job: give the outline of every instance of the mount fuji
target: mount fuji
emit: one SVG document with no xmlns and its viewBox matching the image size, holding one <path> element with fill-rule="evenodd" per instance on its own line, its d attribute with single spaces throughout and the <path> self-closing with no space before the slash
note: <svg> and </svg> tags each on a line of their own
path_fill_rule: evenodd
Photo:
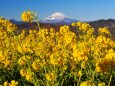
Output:
<svg viewBox="0 0 115 86">
<path fill-rule="evenodd" d="M 77 20 L 76 19 L 72 19 L 68 17 L 62 13 L 58 12 L 54 13 L 53 14 L 40 22 L 45 23 L 54 23 L 67 24 L 71 24 L 72 22 L 76 22 Z"/>
</svg>

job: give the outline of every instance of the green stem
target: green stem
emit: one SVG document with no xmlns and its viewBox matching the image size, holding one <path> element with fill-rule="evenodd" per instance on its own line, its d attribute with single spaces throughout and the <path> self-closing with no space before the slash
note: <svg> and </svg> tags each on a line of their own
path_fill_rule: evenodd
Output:
<svg viewBox="0 0 115 86">
<path fill-rule="evenodd" d="M 80 84 L 81 77 L 80 75 L 78 82 L 77 81 L 77 86 L 81 85 Z"/>
<path fill-rule="evenodd" d="M 64 78 L 61 83 L 61 86 L 63 86 Z"/>
<path fill-rule="evenodd" d="M 37 24 L 40 31 L 40 25 L 39 20 L 37 20 Z"/>
<path fill-rule="evenodd" d="M 111 73 L 110 78 L 108 84 L 108 86 L 110 86 L 112 78 L 112 74 Z"/>
</svg>

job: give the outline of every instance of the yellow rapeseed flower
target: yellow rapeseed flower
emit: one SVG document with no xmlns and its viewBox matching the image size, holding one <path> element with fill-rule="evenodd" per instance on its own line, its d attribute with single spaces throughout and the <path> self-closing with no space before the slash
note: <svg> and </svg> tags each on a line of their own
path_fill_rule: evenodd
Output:
<svg viewBox="0 0 115 86">
<path fill-rule="evenodd" d="M 32 66 L 36 71 L 40 70 L 40 68 L 39 64 L 40 60 L 35 60 L 34 62 L 33 60 Z"/>
<path fill-rule="evenodd" d="M 81 77 L 82 75 L 82 71 L 80 71 L 82 70 L 78 71 L 78 76 Z"/>
<path fill-rule="evenodd" d="M 9 85 L 10 86 L 18 86 L 18 82 L 14 80 L 13 79 Z"/>
<path fill-rule="evenodd" d="M 20 73 L 22 77 L 23 75 L 23 77 L 26 76 L 27 72 L 26 69 L 20 69 Z"/>
<path fill-rule="evenodd" d="M 46 80 L 50 81 L 54 80 L 55 76 L 53 72 L 49 73 L 47 73 L 45 74 Z"/>
<path fill-rule="evenodd" d="M 8 81 L 5 81 L 4 84 L 4 86 L 8 86 Z"/>
<path fill-rule="evenodd" d="M 106 86 L 105 83 L 98 83 L 98 86 Z"/>
<path fill-rule="evenodd" d="M 46 72 L 45 76 L 48 81 L 51 81 L 51 75 L 47 73 Z"/>
<path fill-rule="evenodd" d="M 80 86 L 91 86 L 90 81 L 85 81 L 81 83 Z"/>
<path fill-rule="evenodd" d="M 110 32 L 107 27 L 103 27 L 105 28 L 99 28 L 98 30 L 99 34 L 105 34 L 110 35 Z"/>
<path fill-rule="evenodd" d="M 28 22 L 32 23 L 33 22 L 35 17 L 33 11 L 32 13 L 29 9 L 28 11 L 24 11 L 22 14 L 21 18 L 24 22 Z"/>
<path fill-rule="evenodd" d="M 29 70 L 28 69 L 26 76 L 26 80 L 31 81 L 33 80 L 34 76 L 34 72 L 33 72 Z"/>
</svg>

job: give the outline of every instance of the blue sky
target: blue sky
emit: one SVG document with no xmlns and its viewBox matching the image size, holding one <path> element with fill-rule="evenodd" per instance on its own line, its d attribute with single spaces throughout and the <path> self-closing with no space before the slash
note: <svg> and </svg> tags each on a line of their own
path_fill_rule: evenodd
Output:
<svg viewBox="0 0 115 86">
<path fill-rule="evenodd" d="M 70 18 L 74 18 L 81 21 L 89 21 L 103 19 L 107 19 L 111 18 L 115 19 L 115 0 L 0 0 L 0 16 L 2 16 L 9 19 L 13 19 L 20 20 L 21 13 L 24 11 L 29 9 L 37 13 L 38 13 L 39 19 L 44 19 L 52 14 L 56 12 L 60 12 L 70 17 Z"/>
</svg>

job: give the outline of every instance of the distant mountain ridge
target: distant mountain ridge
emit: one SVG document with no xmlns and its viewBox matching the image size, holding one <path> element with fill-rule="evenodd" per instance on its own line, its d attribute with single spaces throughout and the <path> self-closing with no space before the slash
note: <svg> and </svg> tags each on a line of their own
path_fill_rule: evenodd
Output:
<svg viewBox="0 0 115 86">
<path fill-rule="evenodd" d="M 9 21 L 15 24 L 23 24 L 25 22 L 21 21 L 18 21 L 14 19 L 12 19 Z"/>
<path fill-rule="evenodd" d="M 108 20 L 104 20 L 105 19 L 97 20 L 97 21 L 90 21 L 90 22 L 86 22 L 89 23 L 90 25 L 93 26 L 94 28 L 99 28 L 99 27 L 107 27 L 111 29 L 115 29 L 115 19 L 108 19 Z M 63 24 L 71 24 L 72 22 L 77 22 L 77 21 L 75 21 L 75 19 L 72 19 L 72 20 L 70 19 L 69 20 L 65 18 L 64 19 L 66 22 L 63 21 L 62 20 L 58 20 L 54 23 L 55 20 L 52 19 L 52 21 L 49 20 L 46 20 L 46 22 L 40 21 L 40 23 L 42 23 L 43 24 L 44 23 L 44 24 L 47 23 L 47 24 L 52 24 L 53 21 L 53 24 L 56 24 L 57 25 L 57 24 L 60 24 L 61 25 L 62 24 L 63 25 Z M 28 24 L 22 21 L 17 21 L 17 20 L 13 19 L 10 20 L 13 23 L 17 25 L 21 25 L 21 24 Z M 71 20 L 71 21 L 70 20 Z M 69 21 L 70 21 L 70 22 Z"/>
<path fill-rule="evenodd" d="M 57 12 L 55 13 L 54 13 L 46 18 L 46 19 L 41 20 L 40 23 L 44 24 L 48 23 L 46 24 L 54 24 L 59 25 L 57 24 L 62 25 L 66 25 L 64 24 L 69 25 L 73 22 L 78 22 L 78 20 L 70 18 L 62 13 L 58 12 Z M 88 23 L 95 28 L 104 27 L 108 27 L 110 29 L 115 29 L 115 19 L 106 19 L 108 20 L 101 19 L 101 20 L 86 22 Z M 28 27 L 29 26 L 28 23 L 26 23 L 22 21 L 16 21 L 15 19 L 11 19 L 10 21 L 15 24 L 18 25 L 22 25 Z"/>
<path fill-rule="evenodd" d="M 102 19 L 100 20 L 90 22 L 87 23 L 91 24 L 94 28 L 104 27 L 107 27 L 111 29 L 115 29 L 115 19 L 110 19 L 106 20 Z"/>
</svg>

